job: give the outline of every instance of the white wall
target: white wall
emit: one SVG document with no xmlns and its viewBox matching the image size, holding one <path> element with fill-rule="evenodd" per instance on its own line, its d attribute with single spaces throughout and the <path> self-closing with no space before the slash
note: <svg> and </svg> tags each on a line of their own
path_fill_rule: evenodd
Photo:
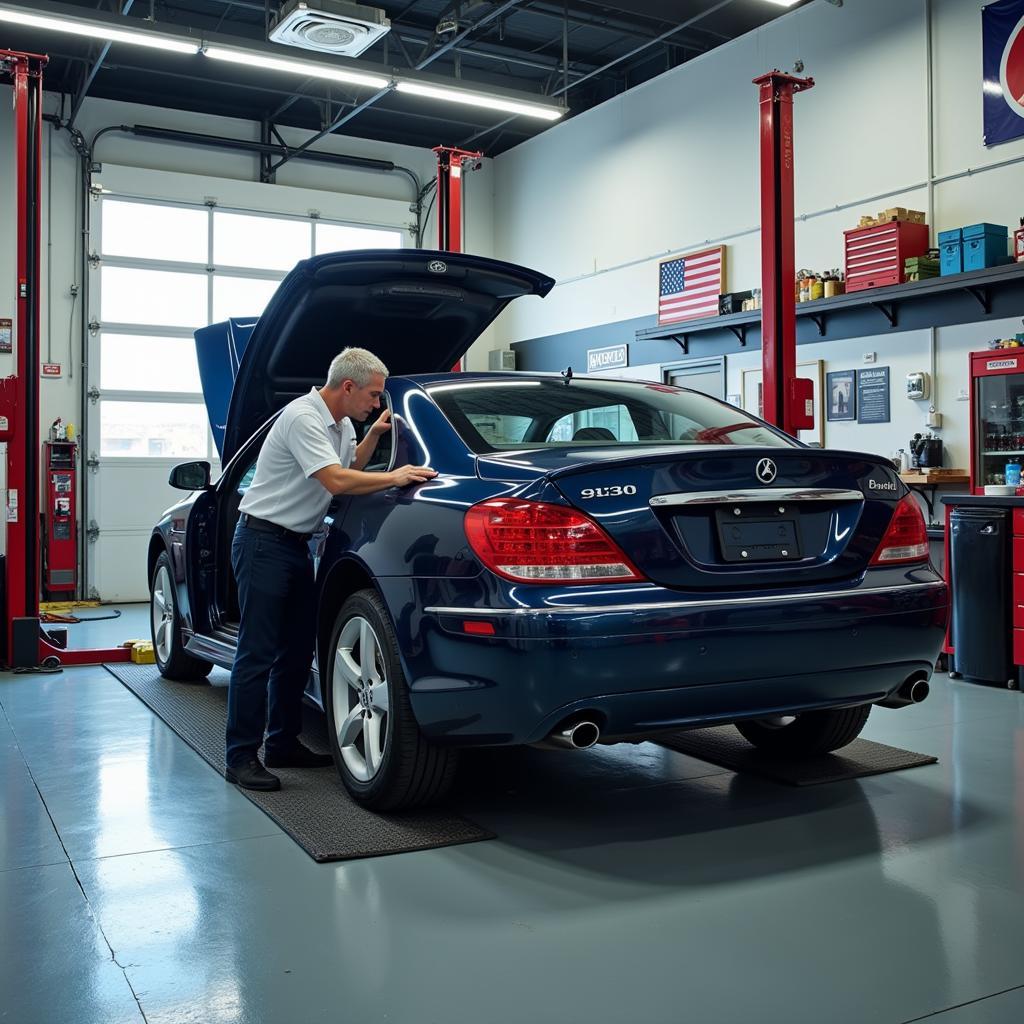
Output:
<svg viewBox="0 0 1024 1024">
<path fill-rule="evenodd" d="M 561 282 L 546 300 L 514 303 L 497 328 L 503 344 L 655 313 L 658 259 L 718 240 L 726 241 L 729 291 L 760 286 L 758 95 L 750 80 L 774 67 L 789 70 L 799 58 L 817 85 L 795 98 L 796 207 L 799 218 L 796 227 L 796 266 L 822 270 L 842 265 L 842 231 L 856 225 L 860 215 L 891 206 L 928 208 L 928 116 L 934 123 L 934 230 L 983 221 L 1015 225 L 1024 208 L 1024 164 L 983 172 L 988 165 L 1024 156 L 1024 139 L 987 150 L 982 142 L 980 0 L 932 0 L 934 104 L 926 104 L 926 0 L 846 0 L 841 8 L 822 2 L 808 5 L 502 154 L 495 161 L 495 254 L 549 272 Z M 861 352 L 876 351 L 878 364 L 892 366 L 892 424 L 877 426 L 829 424 L 826 443 L 889 453 L 923 427 L 927 406 L 901 397 L 906 370 L 927 368 L 928 331 L 799 347 L 799 359 L 824 358 L 833 370 L 861 366 Z M 1020 331 L 1019 320 L 942 329 L 938 333 L 939 399 L 951 465 L 968 465 L 967 404 L 954 402 L 958 388 L 966 386 L 967 352 L 986 347 L 988 339 Z M 730 393 L 737 393 L 739 368 L 761 359 L 757 352 L 729 356 Z"/>
<path fill-rule="evenodd" d="M 413 223 L 415 216 L 405 208 L 413 198 L 413 183 L 405 176 L 293 161 L 278 171 L 277 185 L 260 185 L 257 158 L 244 154 L 148 140 L 113 132 L 99 140 L 94 156 L 105 166 L 147 169 L 157 173 L 135 175 L 137 193 L 201 201 L 205 195 L 216 195 L 222 203 L 282 212 L 320 210 L 324 214 L 380 223 Z M 42 353 L 65 367 L 61 380 L 41 380 L 41 426 L 46 427 L 58 416 L 80 425 L 81 321 L 84 294 L 78 268 L 79 232 L 76 210 L 77 158 L 66 134 L 44 125 Z M 110 125 L 141 124 L 258 141 L 259 127 L 252 122 L 87 98 L 76 124 L 90 142 L 98 130 Z M 0 317 L 13 316 L 15 296 L 15 203 L 11 89 L 0 85 L 0 223 L 11 226 L 0 238 Z M 490 255 L 493 250 L 493 174 L 490 160 L 470 176 L 465 187 L 465 250 Z M 412 169 L 425 185 L 436 173 L 434 156 L 429 150 L 334 135 L 315 144 L 318 150 L 389 160 Z M 471 356 L 472 365 L 486 365 L 486 351 L 494 345 L 484 338 Z M 424 235 L 424 244 L 432 248 L 436 239 L 436 217 L 432 214 Z M 14 356 L 0 355 L 0 377 L 15 372 Z M 288 144 L 298 144 L 308 138 L 307 132 L 282 130 Z M 46 94 L 44 111 L 55 112 L 59 97 Z M 118 170 L 117 187 L 125 188 L 132 178 Z M 69 294 L 73 282 L 81 287 L 77 302 Z"/>
</svg>

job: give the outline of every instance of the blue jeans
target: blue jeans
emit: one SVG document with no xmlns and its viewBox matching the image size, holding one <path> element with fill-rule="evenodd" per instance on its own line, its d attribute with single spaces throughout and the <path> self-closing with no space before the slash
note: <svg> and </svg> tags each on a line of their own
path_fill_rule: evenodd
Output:
<svg viewBox="0 0 1024 1024">
<path fill-rule="evenodd" d="M 232 547 L 232 566 L 237 584 L 240 613 L 238 644 L 230 679 L 226 736 L 226 762 L 229 767 L 239 766 L 256 757 L 266 732 L 266 752 L 288 753 L 297 742 L 301 726 L 303 695 L 311 668 L 316 632 L 316 601 L 312 558 L 308 545 L 297 539 L 244 527 L 240 522 L 235 532 Z"/>
</svg>

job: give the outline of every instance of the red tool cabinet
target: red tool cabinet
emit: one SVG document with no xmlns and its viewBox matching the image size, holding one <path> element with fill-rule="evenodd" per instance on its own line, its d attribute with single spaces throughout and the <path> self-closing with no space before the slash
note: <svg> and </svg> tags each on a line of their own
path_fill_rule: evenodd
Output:
<svg viewBox="0 0 1024 1024">
<path fill-rule="evenodd" d="M 869 288 L 901 284 L 906 280 L 904 268 L 906 258 L 923 256 L 928 250 L 928 226 L 907 221 L 895 221 L 887 223 L 845 231 L 845 259 L 846 291 L 850 292 Z"/>
</svg>

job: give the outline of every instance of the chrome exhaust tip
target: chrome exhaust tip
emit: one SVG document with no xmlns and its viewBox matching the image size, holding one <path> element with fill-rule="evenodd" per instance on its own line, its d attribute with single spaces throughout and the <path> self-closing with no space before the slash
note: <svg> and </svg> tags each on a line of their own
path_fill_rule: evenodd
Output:
<svg viewBox="0 0 1024 1024">
<path fill-rule="evenodd" d="M 556 729 L 543 740 L 534 746 L 562 749 L 578 750 L 590 748 L 598 742 L 601 732 L 600 728 L 596 722 L 588 719 L 579 719 L 564 724 Z"/>
<path fill-rule="evenodd" d="M 907 690 L 907 694 L 911 702 L 915 704 L 923 701 L 929 696 L 930 690 L 930 685 L 925 679 L 921 678 L 904 685 Z"/>
<path fill-rule="evenodd" d="M 912 674 L 892 695 L 876 703 L 880 706 L 890 708 L 900 708 L 920 703 L 926 699 L 931 691 L 925 672 Z"/>
</svg>

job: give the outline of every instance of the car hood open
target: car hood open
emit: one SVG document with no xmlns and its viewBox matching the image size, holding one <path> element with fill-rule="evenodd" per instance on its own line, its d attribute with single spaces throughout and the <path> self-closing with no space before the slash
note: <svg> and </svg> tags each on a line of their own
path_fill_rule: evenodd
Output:
<svg viewBox="0 0 1024 1024">
<path fill-rule="evenodd" d="M 268 417 L 294 398 L 323 383 L 332 358 L 346 346 L 366 347 L 380 357 L 392 374 L 405 375 L 449 370 L 512 299 L 528 294 L 547 295 L 555 280 L 523 267 L 467 254 L 412 250 L 365 250 L 321 255 L 299 263 L 282 282 L 256 324 L 237 369 L 225 423 L 221 456 L 225 463 Z"/>
</svg>

